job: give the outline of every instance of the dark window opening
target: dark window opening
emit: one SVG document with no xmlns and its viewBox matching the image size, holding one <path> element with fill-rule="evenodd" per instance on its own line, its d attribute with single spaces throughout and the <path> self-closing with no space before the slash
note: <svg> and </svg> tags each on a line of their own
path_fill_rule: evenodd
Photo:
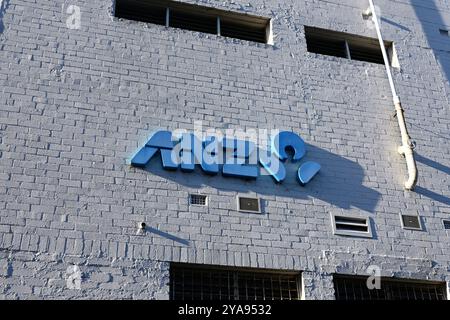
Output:
<svg viewBox="0 0 450 320">
<path fill-rule="evenodd" d="M 115 6 L 114 12 L 116 17 L 130 20 L 134 20 L 139 21 L 161 25 L 166 25 L 166 7 L 162 5 L 159 5 L 141 1 L 123 1 L 117 0 Z"/>
<path fill-rule="evenodd" d="M 450 220 L 443 220 L 444 228 L 445 229 L 449 230 L 450 228 Z"/>
<path fill-rule="evenodd" d="M 270 19 L 262 17 L 240 13 L 217 9 L 209 7 L 168 0 L 116 0 L 115 11 L 115 16 L 121 18 L 157 24 L 183 29 L 250 41 L 271 44 L 271 29 Z"/>
<path fill-rule="evenodd" d="M 353 43 L 349 41 L 348 43 L 350 55 L 351 60 L 357 60 L 380 64 L 384 64 L 384 60 L 382 54 L 380 46 L 372 47 L 366 45 L 358 43 Z"/>
<path fill-rule="evenodd" d="M 340 40 L 326 39 L 322 37 L 313 34 L 308 36 L 307 37 L 307 50 L 310 52 L 326 55 L 334 56 L 343 58 L 347 58 L 346 46 L 345 41 Z"/>
<path fill-rule="evenodd" d="M 179 9 L 171 9 L 169 13 L 169 26 L 172 27 L 212 34 L 217 34 L 217 18 L 213 16 L 207 16 L 199 14 L 187 12 L 183 10 Z"/>
<path fill-rule="evenodd" d="M 445 283 L 441 283 L 387 278 L 381 278 L 380 289 L 374 289 L 370 290 L 367 285 L 367 281 L 368 277 L 340 275 L 334 275 L 334 284 L 336 300 L 446 300 L 446 287 Z"/>
<path fill-rule="evenodd" d="M 250 23 L 249 21 L 233 19 L 232 17 L 226 18 L 225 17 L 220 19 L 220 35 L 225 37 L 236 38 L 249 41 L 264 43 L 266 43 L 266 39 L 267 25 L 259 23 Z"/>
<path fill-rule="evenodd" d="M 335 31 L 305 26 L 305 34 L 307 45 L 307 50 L 310 52 L 319 54 L 332 56 L 380 64 L 384 64 L 383 56 L 381 50 L 378 39 L 370 38 Z M 392 42 L 385 41 L 386 52 L 390 52 L 393 45 Z"/>
<path fill-rule="evenodd" d="M 170 268 L 170 298 L 173 300 L 296 300 L 300 299 L 300 273 L 296 272 L 278 272 L 255 269 L 220 267 L 173 263 Z"/>
</svg>

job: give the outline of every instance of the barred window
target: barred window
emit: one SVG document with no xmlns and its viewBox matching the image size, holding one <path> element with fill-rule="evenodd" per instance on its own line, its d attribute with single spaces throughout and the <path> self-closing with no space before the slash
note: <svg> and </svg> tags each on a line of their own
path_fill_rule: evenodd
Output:
<svg viewBox="0 0 450 320">
<path fill-rule="evenodd" d="M 308 52 L 356 60 L 379 64 L 384 64 L 384 60 L 382 54 L 378 39 L 359 36 L 346 33 L 323 29 L 313 27 L 305 26 L 305 34 Z M 388 52 L 389 58 L 392 64 L 395 53 L 394 47 L 392 42 L 385 41 L 385 46 Z"/>
<path fill-rule="evenodd" d="M 170 0 L 116 0 L 115 3 L 114 15 L 119 18 L 144 22 L 211 34 L 255 42 L 273 44 L 273 37 L 271 19 L 264 17 L 256 16 L 245 13 L 241 13 L 199 5 Z"/>
<path fill-rule="evenodd" d="M 335 294 L 336 300 L 447 300 L 445 283 L 407 280 L 388 278 L 381 278 L 381 285 L 380 289 L 374 289 L 370 290 L 367 285 L 367 277 L 340 275 L 335 275 L 334 280 Z"/>
<path fill-rule="evenodd" d="M 269 271 L 258 269 L 219 267 L 201 265 L 183 264 L 171 264 L 170 275 L 170 296 L 172 300 L 295 300 L 300 299 L 300 272 L 287 272 Z"/>
</svg>

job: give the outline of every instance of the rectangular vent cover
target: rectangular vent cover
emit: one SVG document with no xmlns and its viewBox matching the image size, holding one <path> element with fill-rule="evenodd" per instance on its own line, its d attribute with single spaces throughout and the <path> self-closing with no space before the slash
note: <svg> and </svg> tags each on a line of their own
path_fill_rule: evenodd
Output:
<svg viewBox="0 0 450 320">
<path fill-rule="evenodd" d="M 443 220 L 443 224 L 445 229 L 450 230 L 450 220 Z"/>
<path fill-rule="evenodd" d="M 255 42 L 272 44 L 272 39 L 271 20 L 268 18 L 230 11 L 224 10 L 198 5 L 169 0 L 116 0 L 114 13 L 116 17 L 131 20 L 146 22 L 165 26 L 200 32 Z"/>
<path fill-rule="evenodd" d="M 305 26 L 305 34 L 307 45 L 307 49 L 309 52 L 326 55 L 380 64 L 384 64 L 384 61 L 378 39 L 365 37 L 335 31 Z M 393 55 L 393 46 L 392 42 L 385 42 L 386 50 Z M 392 62 L 392 57 L 389 58 Z"/>
<path fill-rule="evenodd" d="M 420 217 L 416 215 L 402 215 L 401 217 L 402 225 L 404 229 L 421 230 L 422 230 L 421 222 L 420 221 Z"/>
<path fill-rule="evenodd" d="M 341 215 L 331 214 L 333 233 L 337 235 L 354 236 L 361 237 L 365 237 L 372 238 L 372 233 L 370 225 L 370 219 L 366 217 L 354 216 L 345 216 Z"/>
<path fill-rule="evenodd" d="M 261 212 L 260 207 L 260 200 L 259 198 L 241 197 L 238 196 L 237 201 L 238 207 L 238 211 L 245 212 L 259 213 Z"/>
<path fill-rule="evenodd" d="M 300 299 L 300 273 L 296 272 L 281 272 L 259 269 L 236 268 L 174 263 L 170 264 L 170 300 L 296 300 Z"/>
<path fill-rule="evenodd" d="M 191 194 L 190 197 L 190 204 L 193 205 L 206 206 L 207 204 L 207 196 L 198 194 Z"/>
</svg>

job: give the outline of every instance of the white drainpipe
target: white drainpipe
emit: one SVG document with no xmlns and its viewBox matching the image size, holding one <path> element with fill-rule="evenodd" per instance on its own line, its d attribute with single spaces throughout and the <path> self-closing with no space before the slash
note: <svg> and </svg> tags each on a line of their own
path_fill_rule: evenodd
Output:
<svg viewBox="0 0 450 320">
<path fill-rule="evenodd" d="M 373 22 L 374 22 L 380 45 L 390 85 L 396 112 L 396 117 L 397 117 L 401 134 L 402 145 L 398 148 L 398 152 L 405 157 L 409 176 L 407 181 L 404 184 L 405 189 L 409 190 L 413 190 L 417 182 L 418 173 L 413 150 L 414 147 L 410 139 L 406 126 L 404 115 L 404 111 L 401 105 L 400 97 L 397 94 L 393 80 L 389 61 L 388 57 L 382 36 L 378 19 L 373 0 L 369 0 L 370 6 L 370 13 L 371 13 Z"/>
</svg>

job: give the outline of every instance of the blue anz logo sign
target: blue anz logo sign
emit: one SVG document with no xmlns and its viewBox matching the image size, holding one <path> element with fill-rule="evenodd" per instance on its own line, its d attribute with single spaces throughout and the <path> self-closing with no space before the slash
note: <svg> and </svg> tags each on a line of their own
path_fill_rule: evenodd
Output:
<svg viewBox="0 0 450 320">
<path fill-rule="evenodd" d="M 187 132 L 174 134 L 170 131 L 161 130 L 154 132 L 145 145 L 137 151 L 131 160 L 131 165 L 135 167 L 145 167 L 154 156 L 159 153 L 163 168 L 167 170 L 175 170 L 180 169 L 186 172 L 192 172 L 197 164 L 207 174 L 214 175 L 220 172 L 225 176 L 249 179 L 255 179 L 261 175 L 270 175 L 277 183 L 281 183 L 286 177 L 286 170 L 284 162 L 290 158 L 292 162 L 298 162 L 306 155 L 306 145 L 301 137 L 295 133 L 286 131 L 277 132 L 268 137 L 262 147 L 258 145 L 249 138 L 240 138 L 227 136 L 223 137 L 216 135 L 207 135 L 204 139 L 195 134 Z M 299 165 L 297 172 L 297 177 L 300 184 L 305 185 L 320 171 L 321 165 L 312 161 L 307 161 Z"/>
</svg>

